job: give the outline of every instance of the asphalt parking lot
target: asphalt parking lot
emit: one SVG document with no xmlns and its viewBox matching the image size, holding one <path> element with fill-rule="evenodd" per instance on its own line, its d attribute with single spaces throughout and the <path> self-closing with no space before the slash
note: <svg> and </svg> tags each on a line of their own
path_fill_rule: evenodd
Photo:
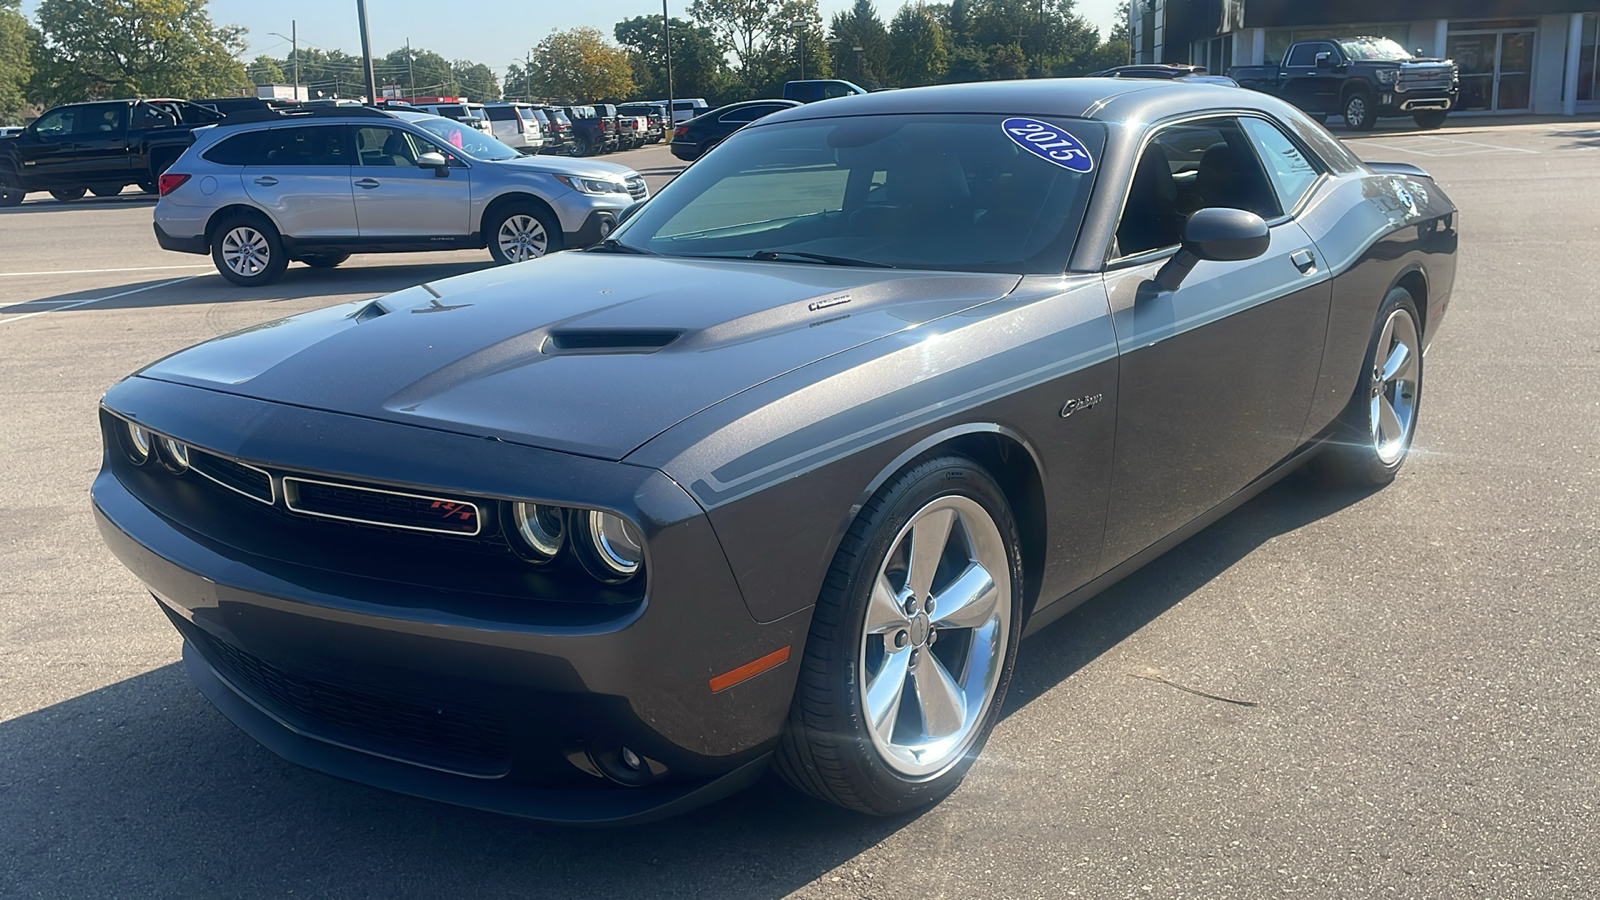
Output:
<svg viewBox="0 0 1600 900">
<path fill-rule="evenodd" d="M 0 213 L 0 785 L 0 896 L 679 897 L 1262 897 L 1593 898 L 1600 870 L 1600 349 L 1599 123 L 1456 127 L 1425 134 L 1391 127 L 1349 142 L 1364 159 L 1412 162 L 1431 170 L 1463 211 L 1458 293 L 1429 357 L 1415 454 L 1394 485 L 1374 494 L 1331 494 L 1296 474 L 1023 645 L 1005 717 L 965 784 L 944 803 L 914 818 L 869 821 L 790 793 L 775 781 L 666 824 L 610 831 L 565 831 L 392 795 L 286 764 L 229 725 L 185 680 L 177 634 L 96 535 L 86 492 L 100 459 L 94 404 L 110 384 L 146 362 L 224 331 L 489 265 L 487 251 L 358 257 L 332 272 L 296 266 L 275 286 L 244 291 L 224 283 L 206 259 L 157 249 L 144 195 L 64 204 L 35 199 Z M 659 187 L 681 167 L 663 147 L 616 155 Z"/>
</svg>

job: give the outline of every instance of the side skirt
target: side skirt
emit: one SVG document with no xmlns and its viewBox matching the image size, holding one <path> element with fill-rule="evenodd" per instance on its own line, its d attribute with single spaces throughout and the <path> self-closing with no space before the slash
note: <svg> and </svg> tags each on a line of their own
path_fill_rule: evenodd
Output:
<svg viewBox="0 0 1600 900">
<path fill-rule="evenodd" d="M 1080 605 L 1219 520 L 1258 495 L 1298 468 L 1324 447 L 1324 440 L 1320 439 L 1306 445 L 1282 461 L 1235 494 L 1154 544 L 1070 593 L 1044 606 L 1036 608 L 1030 616 L 1023 633 L 1024 637 L 1030 636 L 1056 621 Z"/>
</svg>

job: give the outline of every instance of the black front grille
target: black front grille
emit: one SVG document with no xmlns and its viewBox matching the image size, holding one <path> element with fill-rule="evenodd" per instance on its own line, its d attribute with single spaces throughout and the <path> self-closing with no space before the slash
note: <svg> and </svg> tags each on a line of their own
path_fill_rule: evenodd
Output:
<svg viewBox="0 0 1600 900">
<path fill-rule="evenodd" d="M 204 476 L 231 490 L 270 505 L 274 499 L 271 478 L 265 471 L 216 455 L 190 447 L 189 454 L 190 468 Z"/>
<path fill-rule="evenodd" d="M 464 499 L 426 496 L 382 489 L 339 484 L 286 476 L 283 480 L 286 507 L 293 512 L 323 517 L 411 530 L 470 535 L 477 535 L 482 529 L 481 511 L 477 505 Z"/>
<path fill-rule="evenodd" d="M 486 710 L 458 707 L 450 708 L 295 675 L 200 632 L 209 659 L 250 698 L 297 729 L 323 739 L 376 754 L 469 775 L 494 777 L 507 773 L 510 767 L 510 743 L 503 721 Z"/>
</svg>

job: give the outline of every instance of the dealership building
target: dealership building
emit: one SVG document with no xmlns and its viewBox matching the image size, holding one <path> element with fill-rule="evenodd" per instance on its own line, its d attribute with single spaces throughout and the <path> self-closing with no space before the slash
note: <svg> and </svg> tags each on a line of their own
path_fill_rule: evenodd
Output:
<svg viewBox="0 0 1600 900">
<path fill-rule="evenodd" d="M 1195 63 L 1219 74 L 1231 66 L 1277 64 L 1290 44 L 1297 40 L 1362 36 L 1387 36 L 1421 56 L 1448 57 L 1458 65 L 1461 91 L 1455 114 L 1571 114 L 1600 111 L 1600 85 L 1597 81 L 1597 56 L 1600 52 L 1600 0 L 1204 0 L 1133 0 L 1130 16 L 1137 62 Z"/>
</svg>

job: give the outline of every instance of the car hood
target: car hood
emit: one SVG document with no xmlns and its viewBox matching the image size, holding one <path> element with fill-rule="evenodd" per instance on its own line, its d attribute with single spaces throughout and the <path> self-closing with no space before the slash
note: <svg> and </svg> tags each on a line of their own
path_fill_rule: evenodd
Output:
<svg viewBox="0 0 1600 900">
<path fill-rule="evenodd" d="M 616 461 L 678 422 L 741 391 L 835 353 L 1005 295 L 1021 280 L 1016 276 L 848 268 L 775 262 L 692 260 L 584 252 L 569 252 L 414 287 L 374 301 L 349 303 L 245 329 L 175 354 L 141 371 L 141 376 L 277 402 L 436 428 Z"/>
<path fill-rule="evenodd" d="M 510 171 L 562 175 L 593 178 L 630 178 L 638 175 L 633 169 L 618 164 L 589 159 L 523 155 L 511 160 L 490 161 L 492 165 L 503 167 Z"/>
</svg>

